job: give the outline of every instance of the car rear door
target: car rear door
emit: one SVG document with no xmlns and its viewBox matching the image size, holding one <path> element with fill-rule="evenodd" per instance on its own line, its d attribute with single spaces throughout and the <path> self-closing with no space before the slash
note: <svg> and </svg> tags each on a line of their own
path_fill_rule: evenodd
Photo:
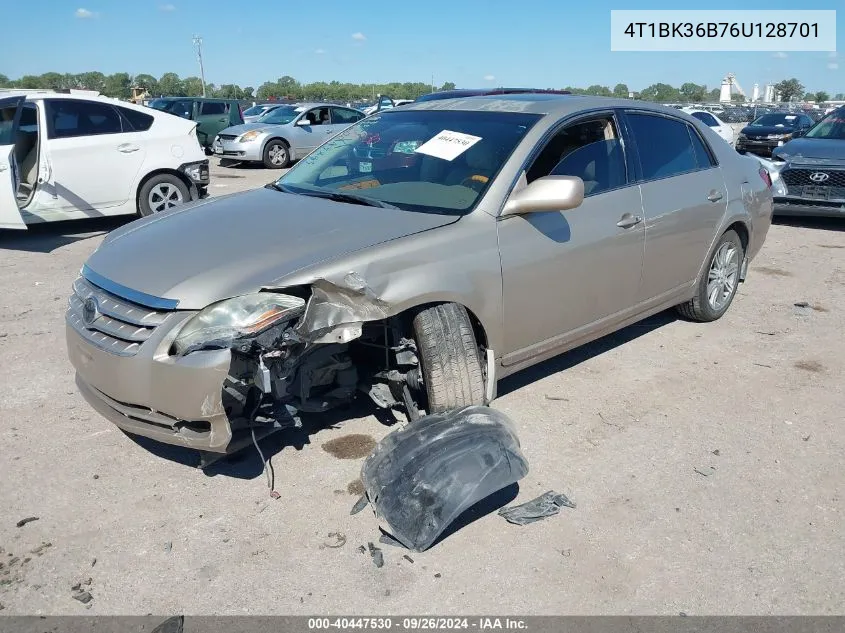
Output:
<svg viewBox="0 0 845 633">
<path fill-rule="evenodd" d="M 331 121 L 332 135 L 336 134 L 344 130 L 362 118 L 363 118 L 363 114 L 348 108 L 338 107 L 330 108 L 331 114 Z"/>
<path fill-rule="evenodd" d="M 197 131 L 200 142 L 204 147 L 209 147 L 218 133 L 229 126 L 229 114 L 228 105 L 225 101 L 211 100 L 198 101 L 198 111 L 196 117 L 198 125 Z"/>
<path fill-rule="evenodd" d="M 46 156 L 50 166 L 49 182 L 44 185 L 44 190 L 52 194 L 54 204 L 48 206 L 60 211 L 83 211 L 100 210 L 122 205 L 134 197 L 133 185 L 146 155 L 143 133 L 136 132 L 122 119 L 116 107 L 104 102 L 75 99 L 45 99 L 48 138 Z"/>
<path fill-rule="evenodd" d="M 15 144 L 16 132 L 21 115 L 22 105 L 25 100 L 24 95 L 0 99 L 0 229 L 27 229 L 21 216 L 17 201 L 16 193 L 19 185 L 19 171 L 15 158 Z"/>
<path fill-rule="evenodd" d="M 645 222 L 645 246 L 640 301 L 671 297 L 692 285 L 712 243 L 717 228 L 726 211 L 728 193 L 714 154 L 698 129 L 685 121 L 657 112 L 628 110 L 625 114 L 626 139 L 636 151 L 638 172 Z"/>
</svg>

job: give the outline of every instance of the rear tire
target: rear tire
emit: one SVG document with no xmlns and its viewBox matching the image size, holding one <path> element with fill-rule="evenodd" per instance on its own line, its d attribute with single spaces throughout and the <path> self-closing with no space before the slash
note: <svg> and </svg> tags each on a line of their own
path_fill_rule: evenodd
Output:
<svg viewBox="0 0 845 633">
<path fill-rule="evenodd" d="M 139 215 L 144 217 L 167 210 L 185 203 L 191 200 L 190 192 L 186 184 L 177 176 L 170 174 L 160 174 L 148 179 L 139 190 L 137 206 Z"/>
<path fill-rule="evenodd" d="M 732 302 L 738 287 L 740 270 L 744 257 L 744 250 L 740 239 L 736 232 L 729 230 L 722 235 L 708 259 L 705 271 L 698 283 L 695 296 L 689 301 L 675 307 L 684 318 L 699 322 L 710 322 L 719 319 L 726 313 Z"/>
<path fill-rule="evenodd" d="M 429 414 L 470 406 L 484 404 L 485 388 L 481 359 L 471 321 L 465 308 L 459 304 L 445 303 L 422 311 L 413 319 L 413 328 L 419 354 L 422 373 L 428 401 L 425 406 Z"/>
<path fill-rule="evenodd" d="M 289 148 L 285 142 L 279 139 L 271 139 L 264 148 L 262 161 L 265 167 L 269 169 L 280 169 L 288 167 L 290 163 L 290 155 Z"/>
</svg>

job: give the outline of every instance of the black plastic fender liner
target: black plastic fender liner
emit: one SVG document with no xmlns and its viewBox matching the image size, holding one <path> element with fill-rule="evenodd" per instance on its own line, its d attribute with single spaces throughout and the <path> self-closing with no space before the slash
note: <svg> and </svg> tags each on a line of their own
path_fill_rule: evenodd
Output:
<svg viewBox="0 0 845 633">
<path fill-rule="evenodd" d="M 386 436 L 366 459 L 361 469 L 361 478 L 368 499 L 392 536 L 409 549 L 423 551 L 430 547 L 444 531 L 461 513 L 488 496 L 522 479 L 528 473 L 528 463 L 523 455 L 512 422 L 502 413 L 483 405 L 420 417 L 401 429 Z"/>
</svg>

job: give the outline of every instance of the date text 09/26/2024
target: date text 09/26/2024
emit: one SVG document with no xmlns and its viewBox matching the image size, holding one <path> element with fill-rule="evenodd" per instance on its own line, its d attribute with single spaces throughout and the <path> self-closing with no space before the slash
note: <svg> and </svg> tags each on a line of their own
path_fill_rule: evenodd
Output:
<svg viewBox="0 0 845 633">
<path fill-rule="evenodd" d="M 423 616 L 398 618 L 388 617 L 335 617 L 331 618 L 325 617 L 308 618 L 308 630 L 337 630 L 341 631 L 358 630 L 427 630 L 431 631 L 454 630 L 527 630 L 527 624 L 524 619 L 507 617 L 428 617 Z"/>
</svg>

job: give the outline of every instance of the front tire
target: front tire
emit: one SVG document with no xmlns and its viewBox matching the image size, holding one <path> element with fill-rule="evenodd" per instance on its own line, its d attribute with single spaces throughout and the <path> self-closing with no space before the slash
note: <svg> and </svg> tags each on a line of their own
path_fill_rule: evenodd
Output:
<svg viewBox="0 0 845 633">
<path fill-rule="evenodd" d="M 709 258 L 706 270 L 699 281 L 693 299 L 676 307 L 678 312 L 687 319 L 699 322 L 710 322 L 721 318 L 727 311 L 732 302 L 738 287 L 740 270 L 744 257 L 744 250 L 740 239 L 735 231 L 729 230 L 722 235 Z"/>
<path fill-rule="evenodd" d="M 139 215 L 144 217 L 170 209 L 190 201 L 190 192 L 187 186 L 179 177 L 171 174 L 159 174 L 147 180 L 139 190 L 137 207 Z"/>
<path fill-rule="evenodd" d="M 428 413 L 436 413 L 469 406 L 484 404 L 485 388 L 481 359 L 471 321 L 465 307 L 447 302 L 422 311 L 413 319 L 413 328 L 419 354 L 422 373 L 428 401 L 426 408 Z"/>
<path fill-rule="evenodd" d="M 267 143 L 264 149 L 262 162 L 267 169 L 280 169 L 288 167 L 290 163 L 290 154 L 288 146 L 284 141 L 277 139 L 273 139 Z"/>
</svg>

